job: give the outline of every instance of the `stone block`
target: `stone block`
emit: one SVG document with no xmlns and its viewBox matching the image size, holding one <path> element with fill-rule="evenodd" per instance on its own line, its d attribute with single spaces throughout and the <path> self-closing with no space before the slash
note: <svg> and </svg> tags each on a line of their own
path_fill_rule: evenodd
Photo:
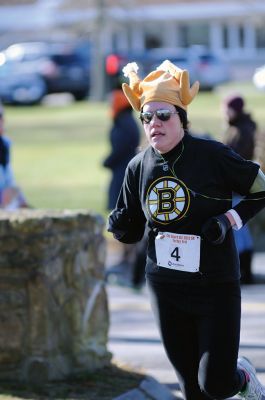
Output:
<svg viewBox="0 0 265 400">
<path fill-rule="evenodd" d="M 38 382 L 62 379 L 84 372 L 95 370 L 109 364 L 111 356 L 107 348 L 109 321 L 108 305 L 104 279 L 104 266 L 106 251 L 106 244 L 103 234 L 104 222 L 101 217 L 82 210 L 78 211 L 21 210 L 9 212 L 2 212 L 0 216 L 0 238 L 1 244 L 0 267 L 0 380 L 5 379 Z"/>
</svg>

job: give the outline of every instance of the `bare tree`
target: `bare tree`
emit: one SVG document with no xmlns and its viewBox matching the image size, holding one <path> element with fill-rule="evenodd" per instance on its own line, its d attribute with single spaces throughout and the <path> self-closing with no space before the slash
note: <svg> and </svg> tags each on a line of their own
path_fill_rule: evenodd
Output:
<svg viewBox="0 0 265 400">
<path fill-rule="evenodd" d="M 105 81 L 104 60 L 104 28 L 106 25 L 106 9 L 105 0 L 96 0 L 96 5 L 97 13 L 94 28 L 92 35 L 93 37 L 92 56 L 91 81 L 91 98 L 96 101 L 102 101 L 104 98 Z"/>
</svg>

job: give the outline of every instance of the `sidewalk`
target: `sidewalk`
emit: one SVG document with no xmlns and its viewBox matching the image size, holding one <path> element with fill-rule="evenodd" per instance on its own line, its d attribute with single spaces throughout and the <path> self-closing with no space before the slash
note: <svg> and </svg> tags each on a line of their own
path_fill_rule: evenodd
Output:
<svg viewBox="0 0 265 400">
<path fill-rule="evenodd" d="M 129 393 L 124 394 L 115 400 L 134 400 L 155 399 L 159 400 L 182 399 L 175 374 L 164 352 L 152 314 L 146 289 L 136 292 L 129 288 L 108 284 L 107 288 L 109 299 L 111 322 L 109 337 L 109 349 L 113 354 L 113 358 L 155 379 L 143 382 L 144 388 L 137 388 Z M 249 286 L 242 286 L 242 327 L 240 353 L 251 359 L 257 370 L 259 379 L 265 384 L 265 253 L 256 253 L 254 260 L 253 269 L 257 283 Z"/>
</svg>

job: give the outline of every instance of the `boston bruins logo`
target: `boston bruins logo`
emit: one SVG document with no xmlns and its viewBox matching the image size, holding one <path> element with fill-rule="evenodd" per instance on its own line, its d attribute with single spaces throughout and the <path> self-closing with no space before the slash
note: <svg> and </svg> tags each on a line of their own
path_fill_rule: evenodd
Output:
<svg viewBox="0 0 265 400">
<path fill-rule="evenodd" d="M 169 177 L 163 177 L 158 179 L 152 183 L 148 190 L 146 203 L 148 212 L 153 220 L 162 224 L 167 224 L 179 220 L 184 217 L 189 207 L 190 201 L 190 197 L 189 192 L 187 188 L 183 182 L 173 177 L 167 176 Z"/>
</svg>

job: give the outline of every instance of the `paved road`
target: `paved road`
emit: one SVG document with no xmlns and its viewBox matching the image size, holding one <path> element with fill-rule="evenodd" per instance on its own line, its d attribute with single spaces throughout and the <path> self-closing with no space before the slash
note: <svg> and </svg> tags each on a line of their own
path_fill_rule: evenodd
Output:
<svg viewBox="0 0 265 400">
<path fill-rule="evenodd" d="M 178 389 L 176 377 L 164 353 L 150 307 L 146 288 L 140 292 L 136 292 L 128 288 L 112 285 L 107 285 L 111 318 L 111 323 L 109 337 L 109 348 L 116 360 L 129 365 L 138 370 L 152 376 L 160 382 L 169 386 L 178 399 L 182 398 Z M 257 282 L 256 284 L 242 287 L 242 327 L 240 353 L 251 359 L 258 370 L 258 375 L 265 386 L 265 253 L 259 253 L 255 255 L 253 268 Z"/>
</svg>

